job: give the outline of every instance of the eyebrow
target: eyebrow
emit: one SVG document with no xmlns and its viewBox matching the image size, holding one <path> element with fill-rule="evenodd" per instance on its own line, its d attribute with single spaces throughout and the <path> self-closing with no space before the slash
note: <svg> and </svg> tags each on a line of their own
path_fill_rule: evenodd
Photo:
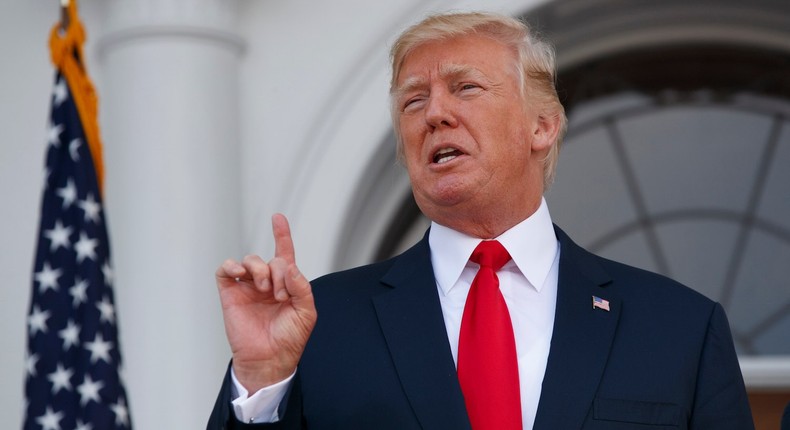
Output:
<svg viewBox="0 0 790 430">
<path fill-rule="evenodd" d="M 441 79 L 452 81 L 470 77 L 488 82 L 490 82 L 479 69 L 468 65 L 460 64 L 445 64 L 440 67 L 439 75 Z M 408 77 L 394 92 L 396 101 L 405 94 L 428 86 L 428 81 L 425 77 L 421 76 Z"/>
</svg>

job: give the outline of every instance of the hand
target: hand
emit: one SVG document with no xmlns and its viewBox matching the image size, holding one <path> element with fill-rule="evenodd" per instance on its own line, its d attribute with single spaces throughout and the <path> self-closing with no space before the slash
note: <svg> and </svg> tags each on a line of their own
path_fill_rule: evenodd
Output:
<svg viewBox="0 0 790 430">
<path fill-rule="evenodd" d="M 275 214 L 272 218 L 272 226 L 275 243 L 275 257 L 266 264 L 259 256 L 247 255 L 241 263 L 228 259 L 216 270 L 216 280 L 220 296 L 226 333 L 233 356 L 233 368 L 239 382 L 251 393 L 285 379 L 294 372 L 317 318 L 310 284 L 296 266 L 293 243 L 287 219 L 282 214 Z"/>
</svg>

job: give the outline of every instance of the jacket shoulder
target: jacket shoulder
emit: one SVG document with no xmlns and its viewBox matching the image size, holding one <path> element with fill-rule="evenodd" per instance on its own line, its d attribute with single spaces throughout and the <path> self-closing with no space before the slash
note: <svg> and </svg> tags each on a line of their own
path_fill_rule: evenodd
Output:
<svg viewBox="0 0 790 430">
<path fill-rule="evenodd" d="M 555 228 L 561 247 L 561 275 L 563 268 L 577 271 L 607 289 L 626 299 L 642 302 L 659 304 L 663 306 L 671 306 L 675 303 L 683 304 L 700 310 L 701 308 L 712 310 L 715 302 L 692 288 L 664 275 L 609 259 L 590 252 L 573 242 L 568 235 L 558 228 Z"/>
</svg>

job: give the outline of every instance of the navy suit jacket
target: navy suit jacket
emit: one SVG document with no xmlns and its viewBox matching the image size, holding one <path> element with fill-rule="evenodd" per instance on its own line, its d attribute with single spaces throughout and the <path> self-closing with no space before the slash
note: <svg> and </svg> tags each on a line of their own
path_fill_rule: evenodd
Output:
<svg viewBox="0 0 790 430">
<path fill-rule="evenodd" d="M 742 430 L 753 429 L 750 409 L 726 317 L 720 305 L 667 278 L 595 256 L 576 245 L 556 227 L 561 250 L 555 323 L 534 430 L 607 429 L 679 429 Z M 471 429 L 445 329 L 426 236 L 419 244 L 390 260 L 321 277 L 312 283 L 319 318 L 303 355 L 279 423 L 254 425 L 236 422 L 230 403 L 230 382 L 227 374 L 208 424 L 208 429 L 234 428 L 385 429 Z M 592 295 L 609 301 L 610 311 L 592 308 Z"/>
</svg>

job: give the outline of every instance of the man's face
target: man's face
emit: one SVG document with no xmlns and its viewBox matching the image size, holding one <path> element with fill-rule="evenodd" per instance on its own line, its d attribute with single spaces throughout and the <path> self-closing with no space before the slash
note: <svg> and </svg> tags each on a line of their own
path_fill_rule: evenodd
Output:
<svg viewBox="0 0 790 430">
<path fill-rule="evenodd" d="M 522 219 L 536 209 L 542 194 L 542 160 L 548 148 L 539 135 L 542 127 L 538 115 L 523 101 L 514 53 L 498 42 L 482 36 L 470 35 L 419 45 L 405 58 L 398 76 L 395 97 L 404 161 L 410 177 L 415 199 L 422 211 L 432 220 L 451 227 L 459 220 L 477 219 L 482 222 L 498 211 L 504 216 L 511 216 L 510 212 L 518 212 Z"/>
</svg>

